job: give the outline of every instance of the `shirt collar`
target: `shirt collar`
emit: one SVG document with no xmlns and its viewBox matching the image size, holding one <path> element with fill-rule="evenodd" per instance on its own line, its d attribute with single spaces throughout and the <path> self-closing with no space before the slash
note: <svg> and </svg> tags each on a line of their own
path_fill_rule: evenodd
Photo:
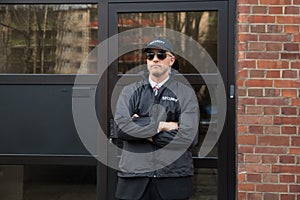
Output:
<svg viewBox="0 0 300 200">
<path fill-rule="evenodd" d="M 151 79 L 149 75 L 149 82 L 152 88 L 155 86 L 159 88 L 169 80 L 170 76 L 169 75 L 166 79 L 159 83 L 157 83 L 152 80 Z"/>
</svg>

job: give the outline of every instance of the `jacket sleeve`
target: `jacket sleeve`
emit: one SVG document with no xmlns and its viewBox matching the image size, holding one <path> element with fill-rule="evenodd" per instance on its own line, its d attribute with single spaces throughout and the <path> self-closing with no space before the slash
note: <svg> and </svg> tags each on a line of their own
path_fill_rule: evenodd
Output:
<svg viewBox="0 0 300 200">
<path fill-rule="evenodd" d="M 181 111 L 178 124 L 179 124 L 179 126 L 178 130 L 174 132 L 175 131 L 164 132 L 154 137 L 155 139 L 153 140 L 157 140 L 158 144 L 162 144 L 162 140 L 168 143 L 169 145 L 165 147 L 167 148 L 178 149 L 187 149 L 191 147 L 196 145 L 198 140 L 199 113 L 199 109 L 198 102 L 196 97 L 193 92 L 185 93 L 180 97 L 180 98 L 184 99 L 180 102 L 180 109 Z M 161 134 L 166 134 L 164 135 Z"/>
<path fill-rule="evenodd" d="M 157 133 L 157 123 L 149 117 L 142 117 L 132 118 L 132 115 L 138 113 L 135 113 L 135 104 L 137 92 L 133 90 L 133 86 L 129 87 L 125 87 L 122 92 L 118 100 L 116 108 L 115 115 L 114 119 L 117 127 L 117 138 L 124 140 L 144 140 L 147 138 L 151 137 Z"/>
<path fill-rule="evenodd" d="M 159 147 L 163 147 L 172 141 L 173 139 L 176 135 L 178 131 L 178 130 L 173 129 L 175 130 L 166 131 L 162 131 L 158 133 L 154 136 L 152 137 L 153 143 L 155 146 Z"/>
</svg>

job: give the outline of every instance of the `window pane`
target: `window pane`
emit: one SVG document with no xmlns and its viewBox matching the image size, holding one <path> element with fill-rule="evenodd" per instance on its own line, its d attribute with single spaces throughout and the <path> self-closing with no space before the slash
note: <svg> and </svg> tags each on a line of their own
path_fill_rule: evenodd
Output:
<svg viewBox="0 0 300 200">
<path fill-rule="evenodd" d="M 92 166 L 68 166 L 46 165 L 0 165 L 0 171 L 1 175 L 0 180 L 0 199 L 13 200 L 51 200 L 55 199 L 64 200 L 96 200 L 96 167 Z"/>
<path fill-rule="evenodd" d="M 146 13 L 122 13 L 118 14 L 118 33 L 128 30 L 136 28 L 147 27 L 159 27 L 171 29 L 182 33 L 192 38 L 201 44 L 205 49 L 217 65 L 217 29 L 218 11 L 205 11 L 203 12 L 168 12 Z M 138 65 L 145 64 L 146 59 L 141 50 L 135 50 L 137 51 L 130 52 L 122 56 L 119 60 L 118 70 L 120 74 L 125 73 L 135 66 L 140 66 Z M 179 56 L 177 54 L 177 58 L 179 62 L 179 69 L 176 69 L 181 73 L 187 74 L 194 73 L 198 73 L 196 69 L 188 62 Z M 215 73 L 215 69 L 204 69 L 208 73 Z M 132 36 L 138 38 L 144 37 L 142 36 Z M 164 37 L 163 35 L 158 37 Z"/>
<path fill-rule="evenodd" d="M 195 157 L 217 157 L 218 155 L 218 145 L 217 140 L 218 142 L 217 133 L 217 126 L 218 120 L 217 122 L 218 114 L 218 105 L 213 105 L 212 102 L 212 97 L 214 100 L 213 102 L 216 102 L 216 98 L 214 95 L 214 93 L 210 94 L 207 85 L 193 85 L 193 87 L 197 97 L 199 106 L 200 114 L 199 132 L 198 141 L 197 145 L 192 149 L 193 155 Z M 211 148 L 210 152 L 206 155 L 201 155 L 201 148 Z M 217 87 L 212 85 L 211 88 L 216 89 L 216 88 Z M 208 130 L 209 126 L 211 131 L 209 133 Z M 214 146 L 210 146 L 208 145 L 213 145 L 214 143 Z M 210 134 L 209 136 L 207 135 Z"/>
<path fill-rule="evenodd" d="M 197 168 L 199 169 L 195 169 L 195 174 L 193 177 L 193 196 L 189 199 L 192 200 L 217 200 L 217 183 L 218 185 L 217 178 L 217 169 L 203 169 Z"/>
<path fill-rule="evenodd" d="M 1 55 L 0 60 L 0 73 L 38 74 L 76 74 L 79 68 L 78 63 L 81 63 L 92 49 L 97 45 L 97 27 L 98 23 L 97 12 L 97 5 L 88 4 L 72 5 L 53 4 L 49 5 L 0 5 L 0 51 Z M 90 69 L 85 73 L 96 73 L 96 69 Z"/>
</svg>

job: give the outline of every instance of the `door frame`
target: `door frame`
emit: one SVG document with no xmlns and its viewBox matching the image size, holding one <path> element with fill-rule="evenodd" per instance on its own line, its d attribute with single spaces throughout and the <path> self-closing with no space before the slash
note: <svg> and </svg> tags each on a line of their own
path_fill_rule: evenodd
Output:
<svg viewBox="0 0 300 200">
<path fill-rule="evenodd" d="M 137 12 L 157 12 L 196 11 L 200 11 L 217 10 L 219 14 L 218 29 L 223 31 L 218 32 L 218 65 L 222 66 L 219 70 L 224 81 L 227 93 L 231 90 L 229 88 L 235 87 L 234 62 L 235 58 L 234 51 L 234 24 L 235 14 L 229 10 L 235 9 L 235 5 L 233 1 L 212 1 L 208 2 L 198 1 L 182 1 L 178 0 L 172 1 L 157 1 L 155 0 L 151 2 L 145 1 L 128 1 L 124 3 L 124 1 L 109 1 L 105 8 L 106 9 L 107 25 L 105 25 L 105 29 L 107 32 L 106 39 L 113 35 L 117 34 L 118 13 Z M 236 190 L 235 181 L 235 115 L 227 115 L 221 137 L 219 139 L 219 146 L 224 148 L 218 148 L 218 158 L 194 159 L 194 164 L 196 168 L 216 168 L 218 171 L 218 199 L 235 199 L 235 188 Z M 107 181 L 107 192 L 100 195 L 98 199 L 113 199 L 114 189 L 116 182 L 116 171 L 109 168 L 108 167 L 105 175 L 102 170 L 98 175 L 102 174 L 102 180 L 104 177 Z M 227 95 L 227 113 L 235 113 L 235 98 L 231 98 Z M 112 68 L 108 73 L 108 80 L 116 81 L 119 78 L 115 76 L 110 76 L 117 73 L 116 68 Z M 187 75 L 188 79 L 192 81 L 192 85 L 194 81 L 193 75 Z M 108 90 L 111 90 L 110 84 L 108 81 Z M 107 110 L 108 117 L 109 119 L 111 114 Z M 100 5 L 98 9 L 102 9 Z M 223 51 L 219 52 L 221 48 Z M 107 105 L 109 105 L 109 98 Z"/>
</svg>

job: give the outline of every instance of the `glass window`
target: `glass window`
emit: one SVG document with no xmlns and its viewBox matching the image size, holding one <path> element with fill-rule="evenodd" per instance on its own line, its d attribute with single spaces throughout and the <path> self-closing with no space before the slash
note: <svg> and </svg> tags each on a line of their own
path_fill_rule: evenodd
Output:
<svg viewBox="0 0 300 200">
<path fill-rule="evenodd" d="M 196 168 L 198 169 L 195 169 L 195 174 L 193 177 L 193 196 L 189 199 L 192 200 L 217 200 L 217 187 L 218 183 L 217 176 L 217 169 L 200 168 Z"/>
<path fill-rule="evenodd" d="M 118 14 L 118 33 L 128 30 L 136 28 L 145 27 L 159 27 L 166 28 L 181 32 L 199 42 L 205 49 L 217 65 L 217 37 L 218 11 L 205 11 L 203 12 L 168 12 L 146 13 L 122 13 Z M 125 73 L 135 66 L 138 66 L 144 64 L 146 59 L 141 50 L 136 50 L 128 53 L 119 58 L 119 62 L 118 69 L 119 74 L 123 74 Z M 183 74 L 189 74 L 194 73 L 198 74 L 197 70 L 188 62 L 179 56 L 177 54 L 177 58 L 179 62 L 179 67 L 178 71 Z M 213 73 L 216 72 L 212 69 L 204 69 L 208 73 Z M 142 36 L 132 36 L 138 38 L 144 37 Z"/>
<path fill-rule="evenodd" d="M 218 153 L 218 147 L 217 143 L 218 139 L 217 134 L 217 123 L 218 109 L 217 111 L 218 106 L 212 104 L 212 100 L 213 98 L 215 103 L 216 101 L 216 96 L 213 95 L 216 93 L 210 93 L 207 85 L 193 85 L 193 87 L 197 97 L 199 105 L 200 115 L 199 131 L 198 142 L 192 151 L 194 157 L 203 157 L 203 155 L 201 155 L 201 148 L 207 148 L 211 149 L 210 152 L 204 157 L 217 157 Z M 214 89 L 217 87 L 215 86 L 209 86 Z M 209 126 L 210 127 L 210 131 L 208 131 Z"/>
<path fill-rule="evenodd" d="M 97 30 L 98 25 L 97 16 L 97 5 L 88 4 L 72 5 L 55 4 L 47 5 L 0 5 L 0 51 L 1 55 L 0 60 L 0 73 L 5 74 L 76 74 L 78 69 L 77 63 L 83 61 L 89 52 L 81 52 L 78 54 L 77 49 L 72 47 L 80 45 L 85 49 L 92 50 L 97 44 Z M 72 60 L 71 64 L 64 65 L 64 60 Z M 87 73 L 96 73 L 95 69 L 85 71 Z M 68 69 L 64 69 L 66 66 Z"/>
<path fill-rule="evenodd" d="M 96 167 L 92 166 L 69 166 L 47 165 L 0 165 L 0 171 L 1 175 L 0 180 L 0 199 L 37 200 L 51 200 L 55 199 L 64 200 L 92 200 L 96 199 Z"/>
</svg>

